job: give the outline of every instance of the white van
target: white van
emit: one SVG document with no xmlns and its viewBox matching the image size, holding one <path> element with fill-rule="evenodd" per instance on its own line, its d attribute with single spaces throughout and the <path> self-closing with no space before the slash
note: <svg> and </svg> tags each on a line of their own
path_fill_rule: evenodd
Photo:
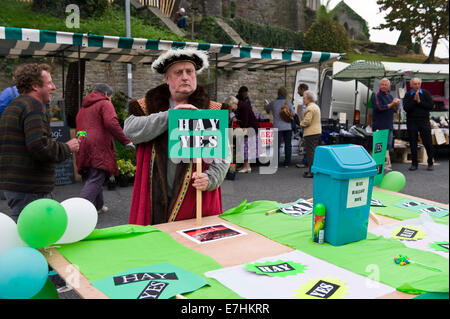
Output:
<svg viewBox="0 0 450 319">
<path fill-rule="evenodd" d="M 365 125 L 368 119 L 367 106 L 373 90 L 360 81 L 341 81 L 332 79 L 332 76 L 336 74 L 351 64 L 337 61 L 333 63 L 333 66 L 320 70 L 314 67 L 298 70 L 296 76 L 296 81 L 294 89 L 294 108 L 302 104 L 302 98 L 298 95 L 297 90 L 299 83 L 306 83 L 310 90 L 314 91 L 318 97 L 318 105 L 320 106 L 322 119 L 336 119 L 345 118 L 349 126 L 353 125 L 356 112 L 359 114 L 359 124 Z M 388 76 L 394 74 L 398 75 L 403 74 L 406 80 L 414 75 L 422 78 L 423 82 L 437 80 L 445 80 L 445 91 L 442 97 L 448 101 L 449 95 L 449 68 L 448 64 L 428 64 L 410 63 L 380 62 L 384 67 L 385 71 Z M 382 76 L 377 79 L 380 80 Z"/>
<path fill-rule="evenodd" d="M 340 119 L 347 120 L 349 127 L 354 123 L 355 111 L 359 111 L 360 124 L 365 124 L 367 121 L 367 114 L 366 114 L 368 99 L 370 100 L 371 90 L 368 90 L 367 86 L 359 81 L 344 81 L 332 80 L 332 75 L 340 71 L 349 65 L 348 63 L 338 62 L 334 62 L 332 68 L 326 68 L 321 71 L 320 78 L 318 69 L 313 67 L 299 70 L 296 75 L 296 80 L 294 92 L 294 109 L 303 104 L 302 97 L 298 96 L 297 89 L 299 84 L 304 83 L 308 85 L 309 89 L 316 93 L 318 97 L 318 104 L 321 109 L 321 115 L 322 119 Z"/>
</svg>

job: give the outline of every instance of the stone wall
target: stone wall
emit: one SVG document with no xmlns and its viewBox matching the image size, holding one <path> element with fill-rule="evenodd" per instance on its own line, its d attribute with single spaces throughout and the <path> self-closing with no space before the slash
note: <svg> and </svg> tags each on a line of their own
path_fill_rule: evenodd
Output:
<svg viewBox="0 0 450 319">
<path fill-rule="evenodd" d="M 219 102 L 223 102 L 229 95 L 235 96 L 239 88 L 244 85 L 249 88 L 249 96 L 252 102 L 253 109 L 263 112 L 263 105 L 264 99 L 272 100 L 276 98 L 278 88 L 285 85 L 285 71 L 251 71 L 243 70 L 237 71 L 219 70 L 217 81 L 217 98 L 215 87 L 215 69 L 210 69 L 199 76 L 199 84 L 207 87 L 210 94 L 211 98 Z M 122 63 L 109 63 L 90 61 L 86 63 L 85 82 L 85 92 L 89 91 L 98 83 L 105 83 L 109 85 L 116 91 L 121 91 L 127 94 L 127 83 L 126 64 Z M 142 98 L 149 89 L 164 83 L 163 76 L 152 72 L 150 65 L 133 65 L 132 72 L 132 81 L 133 98 Z M 57 88 L 53 95 L 53 98 L 62 98 L 63 94 L 62 73 L 62 67 L 61 60 L 46 61 L 52 66 L 52 78 Z M 288 71 L 286 75 L 286 87 L 291 100 L 293 96 L 295 81 L 295 71 Z M 0 86 L 0 90 L 10 85 L 11 81 L 5 73 L 0 70 L 0 83 L 4 85 Z M 64 70 L 67 72 L 67 65 Z"/>
<path fill-rule="evenodd" d="M 303 7 L 303 1 L 295 0 L 239 0 L 210 0 L 206 1 L 196 0 L 179 0 L 179 7 L 185 7 L 187 16 L 192 16 L 191 8 L 197 8 L 197 12 L 203 15 L 229 16 L 230 14 L 256 23 L 269 25 L 286 28 L 296 31 L 304 31 L 305 25 Z M 176 7 L 174 13 L 179 9 Z M 230 8 L 234 8 L 232 13 Z"/>
</svg>

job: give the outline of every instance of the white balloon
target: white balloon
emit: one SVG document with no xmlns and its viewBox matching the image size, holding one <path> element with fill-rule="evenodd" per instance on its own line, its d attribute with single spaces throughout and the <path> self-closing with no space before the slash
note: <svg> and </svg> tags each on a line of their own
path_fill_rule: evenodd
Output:
<svg viewBox="0 0 450 319">
<path fill-rule="evenodd" d="M 23 246 L 27 246 L 22 240 L 18 234 L 17 225 L 12 218 L 5 214 L 0 212 L 0 256 L 4 252 L 10 249 Z"/>
<path fill-rule="evenodd" d="M 98 213 L 94 205 L 89 201 L 83 198 L 75 197 L 63 201 L 61 204 L 66 211 L 68 219 L 67 227 L 63 235 L 55 244 L 63 244 L 76 242 L 81 240 L 88 236 L 96 227 L 98 218 Z"/>
</svg>

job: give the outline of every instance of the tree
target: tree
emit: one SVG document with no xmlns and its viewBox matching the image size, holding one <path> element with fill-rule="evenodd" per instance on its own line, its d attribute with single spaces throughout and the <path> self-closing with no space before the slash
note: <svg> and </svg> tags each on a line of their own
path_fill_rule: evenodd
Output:
<svg viewBox="0 0 450 319">
<path fill-rule="evenodd" d="M 439 39 L 449 39 L 449 4 L 448 0 L 377 0 L 377 2 L 380 6 L 380 12 L 384 11 L 388 12 L 385 18 L 386 22 L 377 27 L 377 29 L 384 29 L 388 28 L 391 31 L 395 29 L 400 30 L 410 30 L 412 36 L 415 38 L 416 42 L 423 43 L 431 48 L 428 58 L 423 63 L 430 63 L 434 61 L 435 57 L 434 55 Z"/>
<path fill-rule="evenodd" d="M 346 52 L 349 48 L 349 42 L 344 27 L 334 20 L 327 8 L 330 1 L 328 1 L 326 6 L 323 5 L 318 8 L 316 15 L 316 20 L 307 31 L 304 36 L 303 48 L 316 51 L 341 52 Z"/>
</svg>

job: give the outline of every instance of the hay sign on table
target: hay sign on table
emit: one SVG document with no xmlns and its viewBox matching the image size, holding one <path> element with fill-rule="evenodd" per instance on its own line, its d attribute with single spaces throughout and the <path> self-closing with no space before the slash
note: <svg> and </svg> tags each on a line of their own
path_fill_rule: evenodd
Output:
<svg viewBox="0 0 450 319">
<path fill-rule="evenodd" d="M 179 109 L 177 110 L 169 110 L 169 139 L 168 143 L 169 149 L 169 158 L 173 160 L 176 159 L 196 159 L 197 166 L 196 169 L 197 173 L 201 173 L 202 169 L 202 159 L 223 159 L 228 157 L 228 119 L 229 115 L 227 110 L 193 110 Z M 197 224 L 201 225 L 201 218 L 202 214 L 201 205 L 201 191 L 197 190 L 197 203 L 196 210 Z"/>
</svg>

